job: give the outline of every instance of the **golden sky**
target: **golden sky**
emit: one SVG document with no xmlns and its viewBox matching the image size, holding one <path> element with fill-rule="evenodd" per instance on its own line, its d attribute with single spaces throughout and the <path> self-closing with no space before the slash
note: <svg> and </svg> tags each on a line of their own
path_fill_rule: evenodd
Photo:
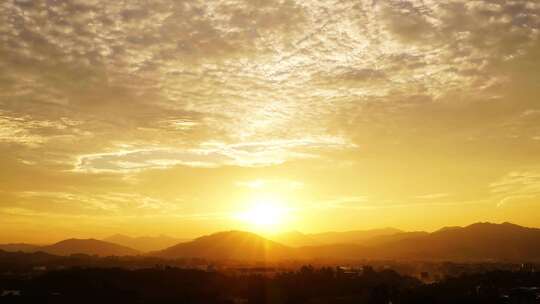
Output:
<svg viewBox="0 0 540 304">
<path fill-rule="evenodd" d="M 430 230 L 449 225 L 463 225 L 478 221 L 505 221 L 540 227 L 540 1 L 466 0 L 350 0 L 304 1 L 296 0 L 150 1 L 128 0 L 3 0 L 0 9 L 0 241 L 48 242 L 68 237 L 103 237 L 117 232 L 138 235 L 167 234 L 186 238 L 225 229 L 256 229 L 240 219 L 245 212 L 263 200 L 285 212 L 277 230 L 323 231 L 362 229 L 391 226 L 408 230 Z"/>
</svg>

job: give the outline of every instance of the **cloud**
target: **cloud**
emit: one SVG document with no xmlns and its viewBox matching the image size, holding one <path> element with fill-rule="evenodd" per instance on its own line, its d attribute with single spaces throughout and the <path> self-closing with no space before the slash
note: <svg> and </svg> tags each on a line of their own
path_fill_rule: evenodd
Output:
<svg viewBox="0 0 540 304">
<path fill-rule="evenodd" d="M 196 148 L 181 149 L 169 148 L 153 148 L 134 150 L 125 150 L 107 153 L 100 153 L 80 156 L 74 170 L 81 172 L 125 172 L 149 169 L 162 169 L 180 165 L 194 167 L 205 167 L 210 168 L 224 166 L 265 166 L 279 164 L 288 160 L 317 157 L 321 150 L 339 149 L 350 145 L 338 138 L 317 138 L 319 139 L 282 140 L 233 144 L 227 144 L 216 142 L 205 143 Z"/>
<path fill-rule="evenodd" d="M 82 135 L 83 132 L 76 127 L 81 123 L 63 116 L 57 120 L 37 120 L 28 115 L 24 116 L 14 116 L 7 112 L 0 110 L 0 143 L 14 144 L 18 144 L 32 148 L 35 148 L 43 145 L 50 141 L 67 136 L 71 136 Z"/>
<path fill-rule="evenodd" d="M 493 193 L 518 192 L 540 192 L 540 173 L 532 171 L 518 171 L 514 172 L 510 172 L 500 180 L 491 184 L 490 186 Z"/>
<path fill-rule="evenodd" d="M 516 195 L 514 196 L 509 196 L 505 197 L 502 199 L 497 203 L 497 207 L 501 208 L 524 203 L 536 203 L 540 199 L 540 195 Z"/>
<path fill-rule="evenodd" d="M 37 0 L 25 2 L 5 1 L 2 12 L 4 43 L 2 47 L 1 105 L 16 117 L 30 115 L 35 119 L 54 121 L 66 117 L 85 122 L 80 130 L 96 135 L 91 140 L 100 142 L 93 153 L 102 153 L 118 142 L 128 143 L 136 141 L 170 146 L 172 137 L 184 144 L 210 141 L 245 142 L 289 138 L 329 136 L 328 125 L 337 124 L 339 131 L 353 137 L 357 135 L 355 114 L 365 115 L 360 108 L 371 102 L 386 102 L 389 112 L 381 110 L 371 115 L 388 122 L 402 109 L 401 103 L 421 95 L 430 102 L 455 102 L 455 90 L 467 91 L 462 111 L 471 110 L 466 105 L 479 99 L 500 97 L 501 91 L 495 88 L 509 82 L 507 66 L 520 66 L 536 59 L 533 55 L 539 36 L 538 6 L 528 0 L 505 3 L 449 1 L 444 3 L 409 1 L 370 2 L 342 1 L 323 3 L 302 3 L 294 1 L 221 1 L 213 3 L 159 0 L 151 4 L 142 2 L 66 1 L 61 5 L 53 1 Z M 444 114 L 430 113 L 446 124 Z M 525 70 L 519 69 L 511 73 L 530 74 Z M 407 104 L 410 109 L 424 106 Z M 367 129 L 377 129 L 378 125 L 369 125 Z M 236 126 L 242 120 L 242 129 Z"/>
<path fill-rule="evenodd" d="M 420 42 L 427 42 L 427 40 L 435 38 L 436 33 L 436 29 L 435 25 L 436 21 L 429 10 L 433 9 L 426 5 L 420 4 L 423 2 L 405 1 L 389 1 L 382 4 L 379 9 L 383 18 L 384 18 L 386 27 L 390 32 L 398 37 L 403 43 Z"/>
<path fill-rule="evenodd" d="M 516 172 L 511 172 L 499 180 L 490 184 L 490 189 L 495 198 L 498 200 L 497 207 L 503 207 L 517 203 L 528 202 L 534 202 L 540 200 L 540 173 L 533 171 L 514 171 Z"/>
<path fill-rule="evenodd" d="M 115 216 L 162 214 L 179 210 L 179 201 L 168 202 L 160 198 L 134 193 L 112 192 L 89 193 L 82 191 L 59 192 L 45 191 L 24 191 L 16 194 L 17 210 L 26 210 L 44 215 L 51 214 L 50 209 L 54 210 L 53 214 L 72 215 L 101 216 L 99 215 Z"/>
<path fill-rule="evenodd" d="M 304 183 L 297 181 L 286 180 L 274 179 L 257 179 L 255 180 L 243 181 L 239 181 L 234 184 L 240 187 L 245 187 L 249 189 L 258 190 L 264 189 L 273 191 L 285 189 L 290 191 L 304 188 Z"/>
<path fill-rule="evenodd" d="M 508 197 L 535 195 L 536 185 L 523 184 L 534 177 L 508 176 L 501 180 L 509 184 L 488 185 L 508 172 L 521 172 L 538 164 L 540 151 L 537 97 L 540 93 L 540 5 L 534 1 L 453 1 L 355 1 L 241 0 L 203 1 L 7 0 L 0 3 L 0 150 L 1 154 L 0 188 L 15 193 L 26 191 L 64 193 L 75 197 L 42 197 L 38 200 L 60 200 L 58 212 L 75 212 L 75 205 L 95 206 L 95 212 L 114 212 L 124 206 L 110 197 L 102 207 L 90 193 L 128 192 L 168 202 L 156 194 L 141 193 L 145 174 L 205 171 L 196 188 L 230 168 L 229 184 L 262 180 L 272 183 L 266 174 L 288 180 L 301 180 L 315 193 L 314 202 L 326 197 L 369 197 L 374 206 L 387 202 L 428 204 L 433 199 L 463 201 L 482 200 L 482 194 L 500 202 Z M 17 211 L 19 198 L 9 197 L 5 204 Z M 146 200 L 147 212 L 164 202 Z M 247 177 L 240 174 L 243 169 L 254 173 Z M 199 203 L 195 195 L 185 200 Z M 344 192 L 336 194 L 327 184 Z M 192 180 L 182 175 L 183 183 Z"/>
<path fill-rule="evenodd" d="M 39 145 L 45 141 L 45 138 L 37 135 L 31 134 L 28 129 L 27 129 L 23 120 L 4 116 L 0 116 L 0 142 L 21 144 L 30 146 L 30 147 Z"/>
<path fill-rule="evenodd" d="M 352 209 L 356 209 L 360 210 L 365 209 L 373 209 L 373 206 L 370 206 L 369 202 L 369 198 L 366 196 L 343 196 L 341 197 L 337 197 L 323 202 L 319 204 L 315 204 L 316 208 L 335 208 Z"/>
</svg>

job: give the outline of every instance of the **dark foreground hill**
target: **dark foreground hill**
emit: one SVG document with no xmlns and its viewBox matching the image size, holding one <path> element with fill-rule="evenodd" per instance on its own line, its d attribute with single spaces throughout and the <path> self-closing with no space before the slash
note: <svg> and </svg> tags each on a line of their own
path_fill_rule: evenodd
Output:
<svg viewBox="0 0 540 304">
<path fill-rule="evenodd" d="M 281 272 L 271 276 L 232 275 L 226 273 L 174 268 L 149 268 L 132 270 L 117 268 L 72 268 L 48 272 L 32 277 L 22 276 L 0 281 L 5 288 L 0 299 L 0 303 L 93 303 L 157 303 L 225 304 L 238 303 L 277 304 L 317 303 L 336 304 L 372 304 L 389 303 L 412 304 L 443 304 L 464 303 L 487 304 L 538 303 L 540 291 L 536 288 L 530 286 L 540 286 L 540 273 L 503 271 L 487 272 L 450 277 L 432 284 L 423 284 L 415 278 L 401 275 L 390 269 L 377 271 L 367 265 L 361 271 L 352 275 L 335 268 L 316 268 L 305 266 L 293 271 Z"/>
</svg>

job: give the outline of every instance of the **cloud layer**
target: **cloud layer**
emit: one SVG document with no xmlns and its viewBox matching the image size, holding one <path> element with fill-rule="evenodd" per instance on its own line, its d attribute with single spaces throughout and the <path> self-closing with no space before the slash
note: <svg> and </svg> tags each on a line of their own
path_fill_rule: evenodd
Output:
<svg viewBox="0 0 540 304">
<path fill-rule="evenodd" d="M 234 184 L 246 180 L 294 180 L 304 185 L 301 205 L 317 205 L 322 201 L 338 201 L 344 197 L 365 197 L 370 207 L 433 204 L 457 205 L 473 201 L 486 205 L 475 218 L 496 218 L 490 211 L 504 200 L 492 186 L 516 172 L 533 172 L 540 156 L 540 110 L 537 98 L 540 94 L 540 6 L 536 1 L 454 1 L 347 1 L 243 0 L 201 1 L 7 0 L 0 3 L 0 137 L 1 167 L 0 210 L 49 211 L 61 215 L 65 209 L 98 216 L 83 206 L 114 205 L 113 198 L 90 193 L 128 193 L 170 206 L 180 204 L 172 198 L 179 196 L 193 214 L 225 209 L 226 200 L 197 190 L 201 187 L 213 187 L 219 193 L 241 191 Z M 168 175 L 176 176 L 179 185 L 199 181 L 186 192 L 163 183 L 157 189 L 150 177 L 166 180 Z M 57 207 L 49 195 L 24 196 L 24 193 L 63 193 L 62 199 L 74 209 Z M 123 215 L 138 212 L 137 206 L 117 205 Z M 526 223 L 535 223 L 538 218 L 520 217 Z M 396 225 L 407 225 L 404 219 L 395 221 Z"/>
</svg>

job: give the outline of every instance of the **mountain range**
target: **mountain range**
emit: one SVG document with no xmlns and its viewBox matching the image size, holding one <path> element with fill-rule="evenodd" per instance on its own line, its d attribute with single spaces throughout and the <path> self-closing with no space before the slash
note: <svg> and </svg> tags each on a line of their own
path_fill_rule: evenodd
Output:
<svg viewBox="0 0 540 304">
<path fill-rule="evenodd" d="M 488 223 L 476 223 L 463 228 L 453 227 L 449 229 L 443 229 L 423 236 L 393 241 L 373 248 L 372 256 L 380 256 L 392 258 L 411 259 L 461 260 L 467 261 L 472 260 L 540 260 L 540 229 L 534 228 L 528 228 L 509 223 L 496 224 Z"/>
<path fill-rule="evenodd" d="M 447 227 L 431 233 L 425 232 L 406 232 L 389 228 L 365 231 L 337 232 L 317 234 L 302 234 L 298 232 L 281 235 L 271 240 L 249 232 L 237 231 L 220 232 L 198 238 L 191 241 L 177 243 L 168 247 L 173 242 L 172 238 L 156 239 L 144 244 L 145 239 L 120 236 L 114 236 L 106 239 L 107 241 L 91 239 L 84 240 L 78 239 L 65 240 L 52 245 L 42 246 L 23 244 L 12 244 L 0 245 L 0 250 L 9 251 L 35 252 L 40 251 L 57 255 L 69 255 L 77 253 L 104 256 L 116 256 L 139 255 L 146 251 L 162 246 L 167 248 L 152 251 L 144 255 L 165 258 L 202 258 L 211 260 L 268 261 L 282 260 L 321 259 L 347 260 L 374 259 L 459 261 L 540 261 L 540 229 L 524 227 L 509 223 L 496 224 L 490 223 L 477 223 L 464 227 Z M 113 243 L 115 239 L 132 247 Z M 136 241 L 141 239 L 141 244 L 127 243 Z M 284 244 L 275 240 L 280 239 L 288 241 Z M 301 246 L 288 246 L 294 243 Z"/>
<path fill-rule="evenodd" d="M 90 255 L 107 256 L 127 256 L 140 254 L 140 252 L 134 249 L 120 245 L 95 239 L 67 239 L 51 245 L 39 247 L 38 249 L 43 252 L 56 255 L 69 255 L 81 253 Z"/>
<path fill-rule="evenodd" d="M 271 236 L 270 239 L 288 246 L 294 247 L 326 245 L 331 244 L 361 244 L 375 238 L 403 233 L 401 230 L 393 228 L 383 228 L 381 229 L 363 230 L 339 232 L 329 232 L 310 234 L 306 234 L 296 231 L 288 232 Z"/>
<path fill-rule="evenodd" d="M 92 239 L 68 239 L 50 245 L 42 246 L 21 243 L 15 244 L 6 244 L 0 245 L 0 250 L 8 252 L 24 252 L 28 253 L 37 252 L 41 252 L 55 255 L 66 256 L 74 254 L 82 254 L 104 256 L 128 256 L 141 254 L 137 250 L 120 245 L 109 242 Z"/>
<path fill-rule="evenodd" d="M 40 246 L 38 245 L 29 244 L 23 243 L 10 243 L 8 244 L 0 244 L 0 250 L 2 250 L 8 252 L 34 252 L 38 251 Z"/>
<path fill-rule="evenodd" d="M 169 258 L 196 257 L 210 259 L 266 260 L 283 259 L 377 259 L 422 260 L 473 261 L 540 261 L 540 229 L 523 227 L 509 223 L 496 224 L 490 223 L 477 223 L 464 227 L 448 227 L 431 233 L 423 232 L 399 232 L 391 229 L 367 232 L 332 233 L 305 236 L 313 242 L 323 239 L 329 242 L 332 239 L 328 235 L 337 235 L 335 243 L 295 247 L 283 245 L 277 242 L 266 239 L 251 233 L 237 231 L 223 232 L 200 238 L 190 242 L 179 244 L 165 250 L 152 253 L 152 255 Z M 356 236 L 369 235 L 371 232 L 374 236 L 363 239 Z"/>
</svg>

